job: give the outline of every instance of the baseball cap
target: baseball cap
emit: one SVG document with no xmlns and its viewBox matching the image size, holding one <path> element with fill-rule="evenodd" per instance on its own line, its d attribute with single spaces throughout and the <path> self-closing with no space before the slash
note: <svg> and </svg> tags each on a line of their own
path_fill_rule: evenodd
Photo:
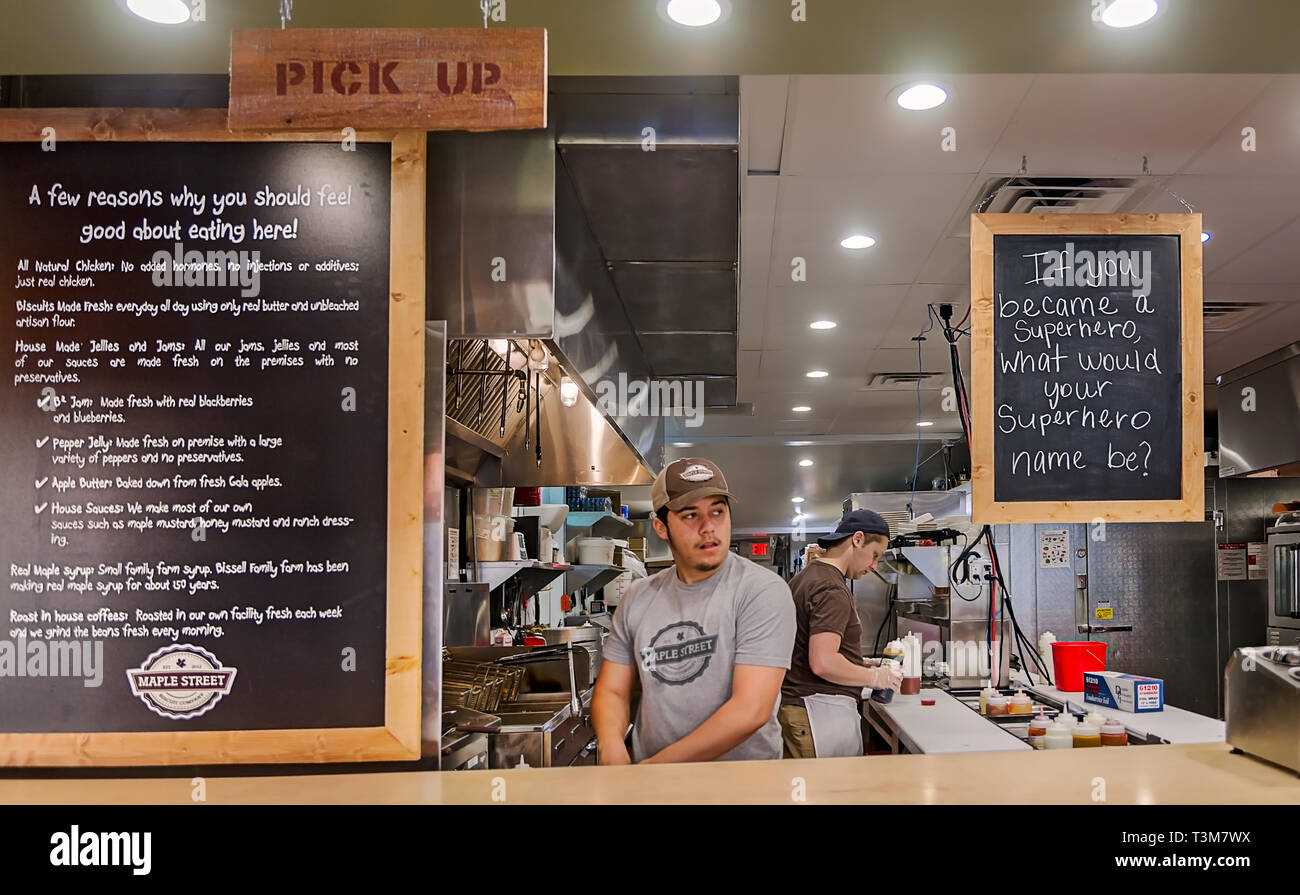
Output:
<svg viewBox="0 0 1300 895">
<path fill-rule="evenodd" d="M 723 472 L 716 464 L 704 458 L 683 458 L 675 461 L 662 470 L 653 482 L 651 495 L 652 505 L 656 513 L 662 508 L 677 510 L 700 498 L 713 495 L 725 496 L 733 500 L 739 499 L 729 491 Z"/>
<path fill-rule="evenodd" d="M 857 532 L 868 534 L 882 535 L 888 538 L 890 534 L 888 522 L 879 514 L 865 508 L 846 513 L 833 533 L 817 538 L 817 544 L 826 550 Z"/>
</svg>

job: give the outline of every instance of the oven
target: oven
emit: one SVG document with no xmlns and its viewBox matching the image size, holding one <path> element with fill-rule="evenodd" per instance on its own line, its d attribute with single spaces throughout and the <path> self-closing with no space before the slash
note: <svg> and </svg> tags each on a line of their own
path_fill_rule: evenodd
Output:
<svg viewBox="0 0 1300 895">
<path fill-rule="evenodd" d="M 1267 544 L 1268 554 L 1268 644 L 1272 646 L 1289 646 L 1300 645 L 1300 521 L 1280 522 L 1268 530 Z M 1288 519 L 1296 514 L 1287 514 Z"/>
</svg>

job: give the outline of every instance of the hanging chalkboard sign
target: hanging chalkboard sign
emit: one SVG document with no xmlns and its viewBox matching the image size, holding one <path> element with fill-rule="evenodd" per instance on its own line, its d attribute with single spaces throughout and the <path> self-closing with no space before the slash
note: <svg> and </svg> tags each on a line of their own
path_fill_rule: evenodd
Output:
<svg viewBox="0 0 1300 895">
<path fill-rule="evenodd" d="M 419 757 L 424 134 L 359 134 L 350 145 L 335 134 L 295 134 L 293 141 L 232 135 L 209 113 L 13 110 L 0 117 L 0 358 L 8 374 L 0 385 L 0 607 L 0 764 L 170 764 L 387 760 Z"/>
<path fill-rule="evenodd" d="M 1199 215 L 1006 215 L 972 216 L 972 513 L 976 522 L 1079 521 L 1198 521 L 1203 519 L 1202 456 L 1201 252 Z"/>
</svg>

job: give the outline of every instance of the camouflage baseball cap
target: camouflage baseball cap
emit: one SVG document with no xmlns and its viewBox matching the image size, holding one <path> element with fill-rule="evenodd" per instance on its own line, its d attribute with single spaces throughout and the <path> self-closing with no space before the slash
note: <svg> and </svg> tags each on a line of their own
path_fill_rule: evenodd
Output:
<svg viewBox="0 0 1300 895">
<path fill-rule="evenodd" d="M 729 491 L 723 472 L 716 464 L 704 458 L 681 458 L 668 465 L 656 478 L 652 486 L 652 505 L 655 512 L 665 507 L 670 510 L 677 510 L 700 498 L 713 495 L 725 496 L 733 500 L 739 499 Z"/>
</svg>

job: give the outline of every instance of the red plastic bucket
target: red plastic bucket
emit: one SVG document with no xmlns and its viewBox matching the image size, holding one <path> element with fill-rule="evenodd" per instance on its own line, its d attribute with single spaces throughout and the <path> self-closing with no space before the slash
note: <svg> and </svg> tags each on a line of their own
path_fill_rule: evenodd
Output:
<svg viewBox="0 0 1300 895">
<path fill-rule="evenodd" d="M 1106 643 L 1097 641 L 1058 642 L 1052 642 L 1055 685 L 1058 690 L 1066 692 L 1083 692 L 1083 672 L 1088 671 L 1098 671 L 1105 670 Z"/>
</svg>

